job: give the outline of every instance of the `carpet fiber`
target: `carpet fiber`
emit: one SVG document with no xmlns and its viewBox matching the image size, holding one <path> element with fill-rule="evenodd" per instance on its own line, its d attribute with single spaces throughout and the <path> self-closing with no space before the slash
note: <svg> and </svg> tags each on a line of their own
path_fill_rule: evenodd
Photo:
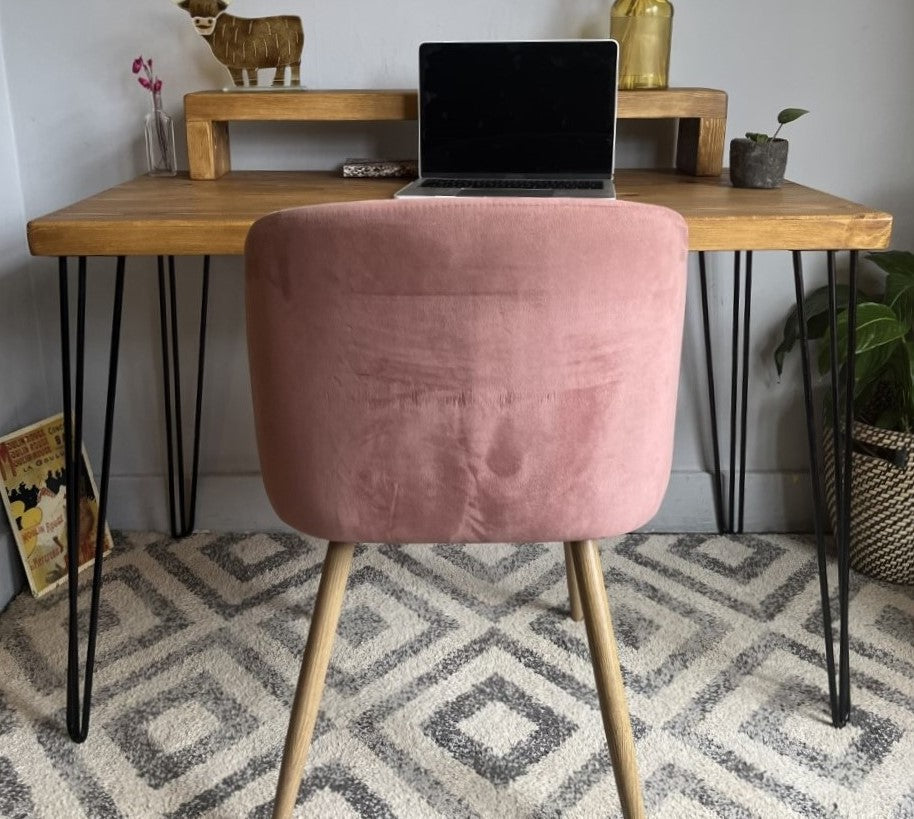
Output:
<svg viewBox="0 0 914 819">
<path fill-rule="evenodd" d="M 816 567 L 809 539 L 775 536 L 635 535 L 603 544 L 601 549 L 629 698 L 648 815 L 659 817 L 914 817 L 914 589 L 851 577 L 853 723 L 841 731 L 829 726 Z M 0 617 L 0 815 L 7 817 L 267 817 L 270 809 L 287 720 L 325 545 L 286 534 L 202 534 L 177 542 L 150 534 L 121 534 L 106 566 L 91 729 L 83 746 L 66 738 L 64 708 L 67 606 L 65 593 L 38 602 L 23 594 Z M 298 812 L 309 817 L 597 817 L 619 814 L 582 625 L 568 618 L 562 544 L 372 547 L 357 549 Z"/>
</svg>

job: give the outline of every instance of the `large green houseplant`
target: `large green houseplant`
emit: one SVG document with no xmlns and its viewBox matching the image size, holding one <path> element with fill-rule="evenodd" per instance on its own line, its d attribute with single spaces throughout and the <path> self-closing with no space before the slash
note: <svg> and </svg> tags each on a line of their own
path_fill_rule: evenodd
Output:
<svg viewBox="0 0 914 819">
<path fill-rule="evenodd" d="M 886 274 L 880 293 L 857 292 L 853 398 L 854 427 L 851 434 L 853 458 L 850 558 L 852 566 L 870 575 L 897 582 L 914 583 L 914 377 L 914 253 L 891 250 L 866 256 Z M 808 338 L 821 341 L 818 358 L 819 372 L 824 374 L 830 370 L 830 342 L 828 326 L 828 288 L 822 288 L 807 295 L 804 304 Z M 842 384 L 847 382 L 848 287 L 836 287 L 838 371 Z M 799 321 L 795 306 L 788 316 L 774 357 L 777 371 L 782 374 L 784 360 L 799 338 Z M 830 434 L 826 434 L 826 471 L 830 511 L 834 525 L 834 469 Z M 835 414 L 826 402 L 826 420 L 830 425 Z"/>
<path fill-rule="evenodd" d="M 854 362 L 854 416 L 880 428 L 908 433 L 914 431 L 914 253 L 899 251 L 889 251 L 865 256 L 885 272 L 885 284 L 881 293 L 869 294 L 858 290 L 856 314 L 856 352 Z M 804 303 L 808 337 L 812 340 L 828 340 L 828 292 L 824 286 L 807 296 Z M 847 306 L 849 292 L 847 286 L 837 286 L 837 346 L 841 373 L 843 378 L 847 344 L 848 317 Z M 799 335 L 797 311 L 795 306 L 786 319 L 782 339 L 774 354 L 777 371 L 781 375 L 786 354 L 792 349 Z M 830 368 L 829 343 L 822 343 L 818 358 L 819 371 L 824 375 Z"/>
</svg>

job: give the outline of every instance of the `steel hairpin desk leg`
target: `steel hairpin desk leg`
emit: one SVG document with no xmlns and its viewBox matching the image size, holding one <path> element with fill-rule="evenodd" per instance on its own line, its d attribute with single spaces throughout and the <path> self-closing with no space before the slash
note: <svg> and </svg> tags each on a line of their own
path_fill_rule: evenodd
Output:
<svg viewBox="0 0 914 819">
<path fill-rule="evenodd" d="M 730 400 L 728 501 L 724 515 L 723 484 L 721 472 L 718 424 L 708 303 L 706 259 L 704 251 L 698 251 L 701 284 L 703 325 L 714 464 L 714 482 L 713 493 L 718 532 L 742 533 L 744 525 L 746 453 L 747 449 L 747 417 L 749 374 L 749 358 L 753 251 L 745 252 L 745 283 L 743 299 L 743 332 L 740 340 L 740 297 L 742 274 L 741 251 L 734 252 L 734 273 L 732 327 L 731 391 Z M 739 465 L 737 469 L 737 441 L 739 441 Z"/>
<path fill-rule="evenodd" d="M 705 252 L 699 250 L 698 255 L 701 290 L 703 329 L 707 375 L 707 380 L 714 467 L 714 484 L 712 493 L 718 532 L 723 532 L 725 528 L 722 493 L 722 480 L 718 431 L 715 382 L 714 375 L 708 301 L 706 259 Z"/>
<path fill-rule="evenodd" d="M 801 252 L 793 251 L 793 260 L 812 488 L 829 696 L 833 724 L 839 728 L 849 721 L 851 707 L 849 661 L 849 559 L 852 459 L 853 387 L 856 340 L 856 282 L 858 253 L 850 252 L 848 323 L 844 394 L 841 404 L 841 371 L 837 346 L 836 251 L 828 251 L 828 270 L 831 402 L 834 409 L 832 430 L 835 461 L 836 546 L 838 559 L 839 663 L 836 669 L 824 526 L 825 504 L 819 464 L 819 442 L 813 401 L 811 368 L 803 300 L 805 295 Z M 730 419 L 730 466 L 727 514 L 723 515 L 724 505 L 708 303 L 706 261 L 704 252 L 699 252 L 703 323 L 714 458 L 714 499 L 719 531 L 732 533 L 743 531 L 747 431 L 748 379 L 752 276 L 752 252 L 746 253 L 742 348 L 741 402 L 738 398 L 740 356 L 739 347 L 740 252 L 735 252 L 734 269 Z M 736 465 L 737 413 L 740 417 L 740 460 L 738 473 Z"/>
<path fill-rule="evenodd" d="M 75 390 L 71 389 L 70 332 L 67 258 L 59 258 L 59 277 L 66 487 L 67 558 L 69 603 L 67 686 L 67 726 L 70 737 L 77 742 L 84 742 L 88 733 L 101 584 L 114 408 L 115 402 L 125 263 L 124 257 L 117 258 L 106 407 L 105 411 L 103 452 L 99 485 L 98 514 L 85 672 L 85 679 L 81 707 L 79 683 L 78 581 L 80 505 L 78 501 L 82 446 L 85 336 L 86 257 L 81 256 L 78 263 L 78 278 L 75 362 Z"/>
<path fill-rule="evenodd" d="M 168 470 L 168 491 L 171 535 L 176 538 L 188 536 L 194 530 L 199 460 L 199 449 L 204 369 L 206 328 L 209 283 L 210 257 L 204 255 L 199 333 L 192 459 L 189 493 L 187 498 L 187 478 L 184 461 L 184 438 L 182 424 L 179 340 L 175 268 L 174 256 L 168 256 L 168 275 L 166 284 L 164 256 L 158 256 L 158 276 L 161 342 L 162 351 Z M 171 365 L 169 361 L 169 334 L 170 338 Z"/>
<path fill-rule="evenodd" d="M 837 552 L 839 624 L 839 664 L 836 672 L 833 629 L 824 532 L 824 501 L 819 464 L 819 441 L 812 392 L 812 383 L 805 311 L 803 302 L 805 294 L 801 252 L 793 251 L 793 260 L 811 476 L 826 659 L 832 720 L 835 727 L 842 727 L 849 721 L 851 707 L 849 661 L 849 551 L 851 527 L 852 436 L 856 331 L 856 284 L 858 252 L 850 251 L 848 313 L 843 405 L 840 401 L 841 373 L 837 343 L 837 313 L 835 251 L 828 251 L 828 278 L 832 427 L 834 458 L 836 523 L 834 537 Z"/>
</svg>

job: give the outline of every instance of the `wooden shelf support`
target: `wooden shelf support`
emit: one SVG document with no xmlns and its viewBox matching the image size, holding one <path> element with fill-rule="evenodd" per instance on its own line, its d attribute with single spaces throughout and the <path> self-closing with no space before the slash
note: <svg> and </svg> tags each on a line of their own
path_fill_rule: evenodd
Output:
<svg viewBox="0 0 914 819">
<path fill-rule="evenodd" d="M 301 91 L 204 91 L 185 95 L 185 110 L 190 178 L 196 180 L 215 180 L 231 171 L 228 123 L 245 121 L 306 121 L 315 122 L 338 121 L 408 121 L 417 119 L 417 93 L 410 90 L 305 90 Z M 727 95 L 720 90 L 692 88 L 675 88 L 659 91 L 619 91 L 617 116 L 621 119 L 679 119 L 676 167 L 683 172 L 699 176 L 718 176 L 722 169 L 727 110 Z"/>
<path fill-rule="evenodd" d="M 723 166 L 727 117 L 727 96 L 724 91 L 699 88 L 673 88 L 660 91 L 619 91 L 618 118 L 645 119 L 678 118 L 676 168 L 685 173 L 696 176 L 720 176 Z"/>
</svg>

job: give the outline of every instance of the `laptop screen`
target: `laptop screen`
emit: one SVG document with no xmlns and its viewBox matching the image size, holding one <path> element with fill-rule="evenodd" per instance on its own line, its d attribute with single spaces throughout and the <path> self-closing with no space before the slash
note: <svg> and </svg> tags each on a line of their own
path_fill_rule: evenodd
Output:
<svg viewBox="0 0 914 819">
<path fill-rule="evenodd" d="M 608 178 L 612 177 L 615 128 L 618 45 L 612 40 L 423 43 L 420 47 L 419 95 L 420 103 L 420 169 L 423 176 L 533 175 L 561 177 L 593 175 Z"/>
</svg>

